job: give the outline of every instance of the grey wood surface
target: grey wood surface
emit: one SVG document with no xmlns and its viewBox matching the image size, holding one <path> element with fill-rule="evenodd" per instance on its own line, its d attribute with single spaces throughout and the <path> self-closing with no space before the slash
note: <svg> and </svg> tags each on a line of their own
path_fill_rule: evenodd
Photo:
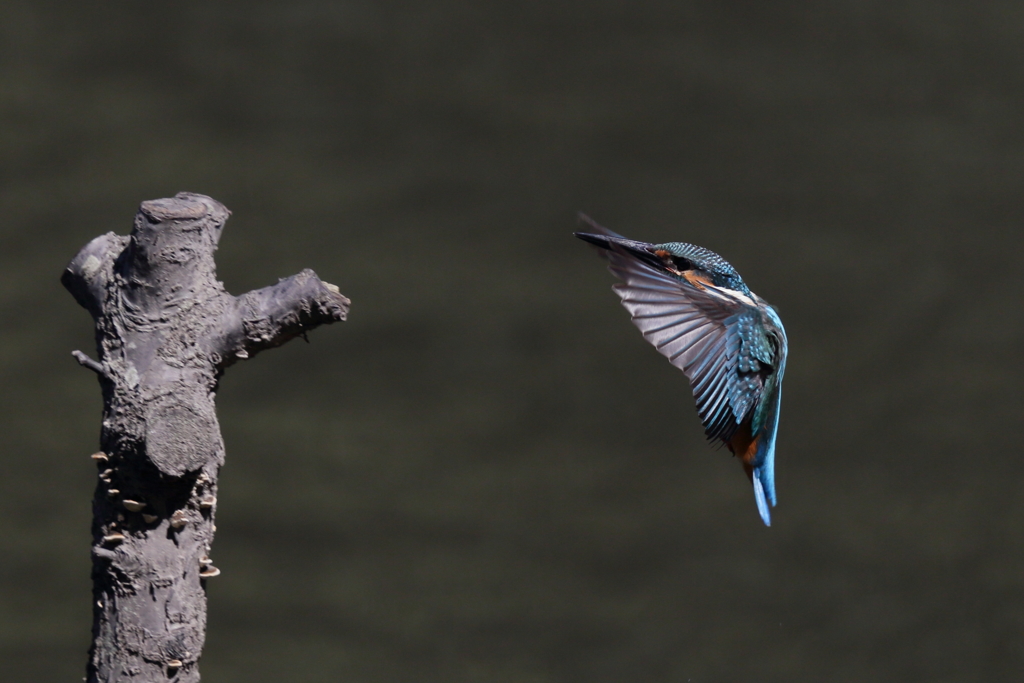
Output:
<svg viewBox="0 0 1024 683">
<path fill-rule="evenodd" d="M 93 240 L 76 255 L 61 278 L 64 285 L 95 318 L 97 359 L 75 350 L 75 358 L 98 375 L 104 398 L 100 451 L 92 456 L 100 472 L 93 503 L 93 641 L 88 668 L 89 683 L 148 683 L 172 679 L 184 683 L 200 681 L 198 662 L 205 641 L 207 604 L 205 582 L 221 574 L 211 560 L 220 469 L 226 455 L 213 400 L 226 368 L 323 325 L 345 319 L 350 301 L 309 270 L 237 297 L 228 294 L 216 276 L 214 254 L 230 211 L 220 203 L 203 195 L 180 193 L 176 197 L 142 202 L 129 237 L 108 233 Z"/>
</svg>

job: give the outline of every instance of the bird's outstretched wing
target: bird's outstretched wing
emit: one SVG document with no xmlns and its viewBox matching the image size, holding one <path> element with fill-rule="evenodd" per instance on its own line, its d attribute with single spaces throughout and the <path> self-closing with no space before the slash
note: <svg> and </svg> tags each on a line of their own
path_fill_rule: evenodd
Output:
<svg viewBox="0 0 1024 683">
<path fill-rule="evenodd" d="M 677 276 L 654 267 L 623 246 L 622 238 L 581 215 L 595 235 L 613 238 L 609 240 L 587 240 L 600 246 L 612 272 L 621 282 L 613 287 L 645 338 L 688 377 L 707 437 L 728 443 L 745 417 L 755 408 L 763 392 L 763 375 L 755 357 L 750 357 L 754 340 L 749 338 L 756 326 L 749 324 L 761 316 L 755 303 L 743 294 L 715 286 L 709 282 Z"/>
</svg>

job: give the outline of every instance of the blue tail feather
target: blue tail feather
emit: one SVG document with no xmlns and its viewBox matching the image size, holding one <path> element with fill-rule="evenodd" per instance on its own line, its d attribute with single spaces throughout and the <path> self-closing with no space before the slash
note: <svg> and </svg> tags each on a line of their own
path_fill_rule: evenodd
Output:
<svg viewBox="0 0 1024 683">
<path fill-rule="evenodd" d="M 765 524 L 770 526 L 769 506 L 776 506 L 776 494 L 774 482 L 774 465 L 775 445 L 779 415 L 779 407 L 781 400 L 781 387 L 777 387 L 774 398 L 774 404 L 768 419 L 768 423 L 763 430 L 764 435 L 759 444 L 758 451 L 755 457 L 756 465 L 753 470 L 752 475 L 755 497 L 759 512 Z"/>
<path fill-rule="evenodd" d="M 766 526 L 771 526 L 769 505 L 767 500 L 761 478 L 762 474 L 761 468 L 755 468 L 752 479 L 753 483 L 755 498 L 759 514 Z"/>
</svg>

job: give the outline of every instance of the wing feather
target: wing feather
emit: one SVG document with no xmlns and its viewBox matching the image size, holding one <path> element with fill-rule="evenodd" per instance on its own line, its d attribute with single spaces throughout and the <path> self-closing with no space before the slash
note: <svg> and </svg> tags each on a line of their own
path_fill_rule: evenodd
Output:
<svg viewBox="0 0 1024 683">
<path fill-rule="evenodd" d="M 709 373 L 714 379 L 707 388 L 697 399 L 698 412 L 704 424 L 706 433 L 709 438 L 722 437 L 736 421 L 728 401 L 730 384 L 729 375 L 725 367 L 727 362 L 724 355 L 715 367 L 713 375 Z"/>
<path fill-rule="evenodd" d="M 703 350 L 700 357 L 694 358 L 693 362 L 686 368 L 692 379 L 696 380 L 709 374 L 705 371 L 713 360 L 715 365 L 711 367 L 719 365 L 723 359 L 723 352 L 726 345 L 727 335 L 716 335 L 708 344 L 709 348 Z"/>
<path fill-rule="evenodd" d="M 684 315 L 692 311 L 692 306 L 687 306 L 685 307 L 681 307 L 633 315 L 634 319 L 655 318 L 659 317 L 678 316 Z"/>
<path fill-rule="evenodd" d="M 707 325 L 707 321 L 700 319 L 687 319 L 681 320 L 676 316 L 667 316 L 669 320 L 662 322 L 661 326 L 654 326 L 647 328 L 647 319 L 634 324 L 649 338 L 654 337 L 656 333 L 671 329 L 673 335 L 654 344 L 656 347 L 660 348 L 666 344 L 694 331 L 701 327 Z M 686 323 L 690 323 L 687 327 Z"/>
<path fill-rule="evenodd" d="M 709 418 L 715 414 L 716 410 L 722 403 L 723 398 L 727 395 L 728 382 L 724 381 L 716 381 L 710 385 L 708 389 L 698 401 L 698 410 L 702 418 Z"/>
<path fill-rule="evenodd" d="M 706 325 L 688 332 L 684 335 L 669 344 L 665 344 L 659 347 L 656 343 L 655 346 L 678 367 L 676 360 L 684 354 L 696 349 L 703 349 L 714 342 L 714 334 L 715 330 Z"/>
</svg>

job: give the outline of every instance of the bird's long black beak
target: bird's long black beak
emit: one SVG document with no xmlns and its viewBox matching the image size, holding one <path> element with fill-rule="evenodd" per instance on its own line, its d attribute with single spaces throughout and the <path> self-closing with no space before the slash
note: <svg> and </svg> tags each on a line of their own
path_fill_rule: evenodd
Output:
<svg viewBox="0 0 1024 683">
<path fill-rule="evenodd" d="M 653 245 L 647 243 L 627 239 L 598 224 L 584 214 L 580 213 L 579 218 L 580 222 L 585 224 L 592 232 L 574 232 L 575 236 L 582 240 L 603 250 L 623 252 L 655 267 L 662 267 L 660 259 L 653 254 Z"/>
<path fill-rule="evenodd" d="M 611 244 L 615 244 L 635 252 L 649 253 L 653 245 L 646 243 L 627 239 L 617 233 L 602 226 L 581 211 L 577 216 L 580 223 L 586 227 L 587 231 L 574 232 L 575 236 L 589 243 L 604 249 L 609 249 Z"/>
<path fill-rule="evenodd" d="M 610 239 L 608 236 L 582 232 L 573 232 L 574 236 L 586 242 L 602 249 L 610 249 Z"/>
<path fill-rule="evenodd" d="M 617 236 L 606 235 L 580 232 L 573 232 L 575 236 L 593 245 L 606 249 L 610 249 L 613 244 L 634 253 L 638 256 L 642 254 L 652 255 L 653 251 L 653 245 L 643 242 L 631 240 Z"/>
</svg>

